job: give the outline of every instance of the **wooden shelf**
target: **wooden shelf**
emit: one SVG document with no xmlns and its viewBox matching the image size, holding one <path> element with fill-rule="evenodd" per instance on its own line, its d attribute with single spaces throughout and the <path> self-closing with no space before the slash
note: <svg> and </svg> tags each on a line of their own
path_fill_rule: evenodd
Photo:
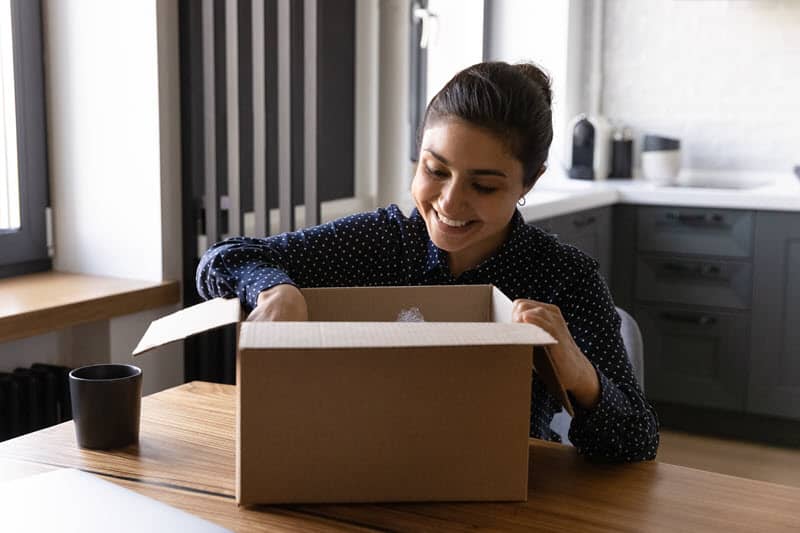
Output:
<svg viewBox="0 0 800 533">
<path fill-rule="evenodd" d="M 102 320 L 178 303 L 180 299 L 178 281 L 157 282 L 133 280 L 54 272 L 40 273 L 14 277 L 0 280 L 0 342 L 32 336 L 84 323 Z"/>
</svg>

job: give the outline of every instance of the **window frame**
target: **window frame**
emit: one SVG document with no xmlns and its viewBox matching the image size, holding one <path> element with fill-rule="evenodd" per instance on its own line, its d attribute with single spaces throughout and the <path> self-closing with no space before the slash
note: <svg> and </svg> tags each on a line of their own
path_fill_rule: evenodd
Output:
<svg viewBox="0 0 800 533">
<path fill-rule="evenodd" d="M 427 104 L 426 96 L 427 90 L 427 49 L 420 46 L 423 22 L 415 16 L 415 9 L 428 9 L 428 0 L 409 0 L 409 9 L 410 28 L 409 37 L 409 120 L 410 124 L 409 155 L 410 161 L 416 163 L 418 158 L 417 137 Z"/>
<path fill-rule="evenodd" d="M 49 270 L 52 265 L 48 250 L 46 212 L 49 201 L 45 97 L 41 2 L 37 0 L 11 0 L 11 16 L 16 106 L 16 119 L 20 206 L 20 228 L 13 230 L 0 230 L 0 278 L 27 273 Z"/>
</svg>

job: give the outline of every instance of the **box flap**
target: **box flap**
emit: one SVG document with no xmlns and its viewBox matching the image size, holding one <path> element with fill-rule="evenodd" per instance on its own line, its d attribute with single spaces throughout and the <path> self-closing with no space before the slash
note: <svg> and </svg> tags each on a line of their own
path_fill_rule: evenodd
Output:
<svg viewBox="0 0 800 533">
<path fill-rule="evenodd" d="M 556 343 L 555 339 L 539 327 L 528 324 L 465 323 L 461 322 L 450 323 L 410 322 L 243 322 L 241 328 L 239 343 L 240 349 L 307 349 L 356 348 L 384 348 L 439 346 L 454 346 L 547 345 Z"/>
<path fill-rule="evenodd" d="M 238 299 L 230 299 L 216 298 L 175 312 L 152 322 L 137 346 L 133 352 L 134 356 L 160 346 L 186 338 L 199 333 L 237 322 L 241 319 L 241 307 Z"/>
<path fill-rule="evenodd" d="M 492 315 L 491 320 L 498 323 L 512 323 L 512 318 L 513 302 L 501 291 L 497 288 L 492 286 L 491 311 Z"/>
</svg>

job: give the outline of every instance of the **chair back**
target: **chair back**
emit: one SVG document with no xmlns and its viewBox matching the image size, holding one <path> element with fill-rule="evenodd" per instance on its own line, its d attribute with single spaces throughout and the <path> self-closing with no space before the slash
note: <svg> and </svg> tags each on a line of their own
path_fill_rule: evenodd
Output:
<svg viewBox="0 0 800 533">
<path fill-rule="evenodd" d="M 626 350 L 629 359 L 633 368 L 634 374 L 643 392 L 645 388 L 644 375 L 643 342 L 641 331 L 635 319 L 626 311 L 618 307 L 616 309 L 621 319 L 621 334 Z"/>
<path fill-rule="evenodd" d="M 621 326 L 620 331 L 623 342 L 636 379 L 642 390 L 644 391 L 644 375 L 643 342 L 641 332 L 637 323 L 633 317 L 626 311 L 618 307 L 616 309 L 621 319 Z M 564 444 L 571 444 L 568 437 L 568 433 L 572 417 L 563 410 L 554 415 L 550 428 L 558 434 Z"/>
</svg>

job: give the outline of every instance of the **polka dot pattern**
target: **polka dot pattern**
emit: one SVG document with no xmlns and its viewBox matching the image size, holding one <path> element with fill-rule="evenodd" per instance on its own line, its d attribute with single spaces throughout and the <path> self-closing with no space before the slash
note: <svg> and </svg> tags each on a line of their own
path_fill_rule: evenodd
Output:
<svg viewBox="0 0 800 533">
<path fill-rule="evenodd" d="M 259 292 L 285 282 L 300 287 L 390 286 L 405 285 L 493 284 L 511 299 L 526 298 L 558 305 L 578 346 L 595 366 L 601 387 L 601 400 L 593 410 L 586 410 L 574 403 L 576 412 L 569 433 L 569 438 L 581 454 L 600 461 L 629 462 L 655 458 L 659 441 L 657 417 L 635 380 L 620 334 L 620 320 L 607 287 L 598 271 L 597 263 L 574 247 L 560 243 L 536 227 L 525 224 L 520 213 L 515 213 L 509 238 L 494 255 L 475 268 L 455 277 L 449 271 L 446 252 L 436 247 L 429 238 L 423 218 L 415 209 L 407 218 L 396 205 L 354 215 L 311 228 L 260 239 L 242 237 L 230 238 L 212 246 L 201 259 L 196 276 L 197 291 L 204 298 L 239 298 L 247 312 L 254 307 Z M 530 429 L 530 436 L 558 441 L 558 437 L 549 427 L 553 415 L 561 409 L 559 403 L 534 375 Z"/>
</svg>

